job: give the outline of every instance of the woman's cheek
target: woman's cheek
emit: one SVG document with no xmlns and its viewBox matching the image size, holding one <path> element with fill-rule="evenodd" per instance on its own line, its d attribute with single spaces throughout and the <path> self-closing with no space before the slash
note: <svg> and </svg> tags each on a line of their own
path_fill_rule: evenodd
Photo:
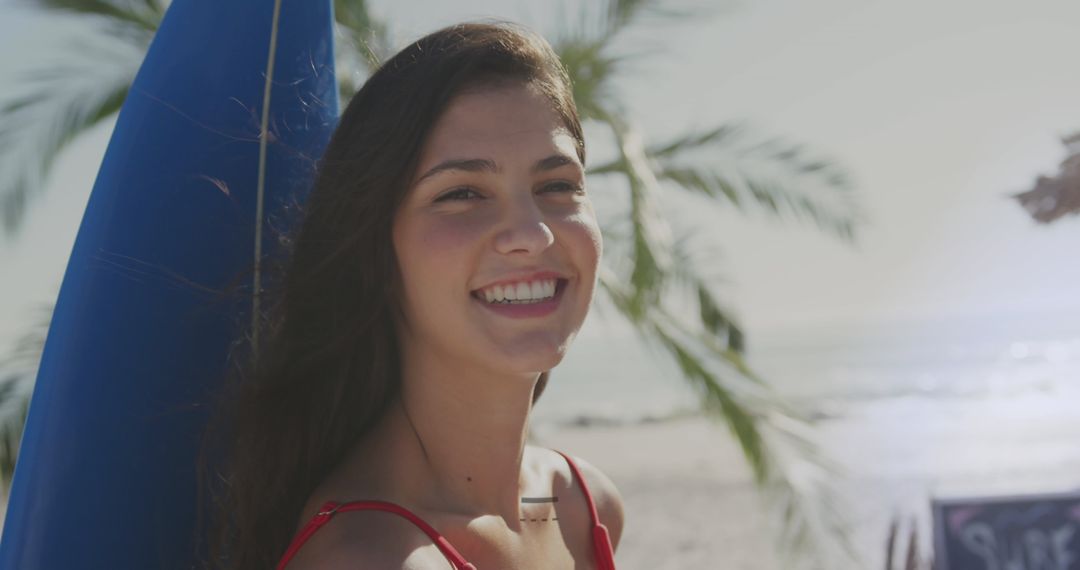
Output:
<svg viewBox="0 0 1080 570">
<path fill-rule="evenodd" d="M 586 207 L 582 207 L 574 215 L 567 217 L 568 229 L 579 236 L 582 243 L 581 247 L 589 250 L 588 254 L 592 261 L 594 271 L 602 254 L 603 248 L 602 235 L 594 212 L 590 204 L 585 204 Z"/>
<path fill-rule="evenodd" d="M 447 216 L 430 224 L 424 234 L 423 242 L 430 247 L 432 252 L 443 254 L 465 249 L 477 242 L 483 235 L 484 221 L 474 216 Z"/>
</svg>

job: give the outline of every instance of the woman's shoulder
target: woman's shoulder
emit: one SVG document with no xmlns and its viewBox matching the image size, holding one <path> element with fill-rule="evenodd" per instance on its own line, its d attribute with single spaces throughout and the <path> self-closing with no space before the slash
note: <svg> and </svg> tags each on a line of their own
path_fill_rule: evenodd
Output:
<svg viewBox="0 0 1080 570">
<path fill-rule="evenodd" d="M 446 560 L 432 540 L 418 527 L 405 517 L 386 511 L 371 509 L 339 510 L 308 539 L 285 570 L 330 570 L 364 568 L 379 568 L 410 570 L 442 569 L 446 567 Z M 301 512 L 297 533 L 322 510 L 328 500 L 346 505 L 352 498 L 391 500 L 397 498 L 359 471 L 336 472 L 326 479 L 309 497 Z"/>
<path fill-rule="evenodd" d="M 573 454 L 566 453 L 578 468 L 586 486 L 595 503 L 600 521 L 608 530 L 613 546 L 617 546 L 621 535 L 624 523 L 624 509 L 622 497 L 612 479 L 589 461 Z M 537 452 L 547 455 L 546 459 L 554 466 L 557 475 L 565 487 L 576 487 L 581 486 L 575 479 L 564 457 L 556 450 L 545 448 L 536 448 Z"/>
<path fill-rule="evenodd" d="M 383 568 L 397 570 L 426 570 L 446 567 L 446 559 L 429 537 L 407 519 L 384 512 L 372 510 L 342 511 L 313 534 L 287 566 L 285 570 L 354 570 L 358 568 Z"/>
</svg>

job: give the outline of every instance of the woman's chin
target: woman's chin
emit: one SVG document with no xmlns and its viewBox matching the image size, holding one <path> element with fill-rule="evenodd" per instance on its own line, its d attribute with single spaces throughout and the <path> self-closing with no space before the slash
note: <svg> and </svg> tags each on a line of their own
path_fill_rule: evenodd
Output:
<svg viewBox="0 0 1080 570">
<path fill-rule="evenodd" d="M 550 370 L 562 362 L 566 351 L 557 349 L 541 351 L 518 352 L 515 354 L 507 354 L 503 359 L 499 368 L 514 374 L 536 374 Z"/>
<path fill-rule="evenodd" d="M 525 359 L 521 359 L 508 366 L 507 370 L 512 371 L 516 374 L 529 375 L 535 375 L 552 369 L 562 362 L 562 355 L 551 355 L 553 356 L 536 357 Z"/>
</svg>

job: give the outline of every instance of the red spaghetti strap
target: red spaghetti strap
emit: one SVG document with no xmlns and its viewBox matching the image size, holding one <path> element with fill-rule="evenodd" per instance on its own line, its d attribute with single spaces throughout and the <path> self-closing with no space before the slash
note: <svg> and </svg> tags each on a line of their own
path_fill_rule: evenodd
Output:
<svg viewBox="0 0 1080 570">
<path fill-rule="evenodd" d="M 442 536 L 432 527 L 409 510 L 393 503 L 382 501 L 359 501 L 342 504 L 332 501 L 326 502 L 312 520 L 308 522 L 295 537 L 278 565 L 276 570 L 285 570 L 286 566 L 308 539 L 331 519 L 338 512 L 362 510 L 379 510 L 394 513 L 407 519 L 426 533 L 457 570 L 476 570 L 475 566 L 467 562 L 461 554 Z M 592 522 L 592 534 L 597 570 L 616 570 L 614 562 L 614 552 L 607 528 L 600 521 L 594 500 L 578 467 L 567 455 L 558 450 L 554 450 L 565 458 L 575 478 L 579 483 L 586 500 Z"/>
<path fill-rule="evenodd" d="M 444 555 L 449 560 L 456 570 L 476 570 L 474 565 L 468 563 L 460 553 L 442 536 L 432 527 L 409 510 L 393 503 L 382 501 L 359 501 L 342 504 L 333 501 L 329 501 L 323 505 L 319 512 L 312 519 L 296 536 L 277 566 L 277 570 L 284 570 L 286 566 L 304 544 L 316 531 L 327 523 L 336 513 L 341 512 L 364 510 L 378 510 L 396 514 L 407 519 L 418 527 L 429 536 Z"/>
<path fill-rule="evenodd" d="M 577 465 L 571 459 L 568 455 L 560 451 L 554 450 L 565 458 L 572 471 L 575 478 L 579 483 L 584 494 L 590 514 L 593 525 L 599 525 L 600 523 L 597 510 L 594 501 L 582 475 Z"/>
<path fill-rule="evenodd" d="M 554 450 L 565 458 L 574 476 L 579 483 L 585 497 L 593 525 L 592 534 L 597 570 L 616 570 L 614 562 L 614 551 L 607 528 L 600 522 L 595 503 L 584 479 L 578 467 L 568 455 L 558 450 Z"/>
</svg>

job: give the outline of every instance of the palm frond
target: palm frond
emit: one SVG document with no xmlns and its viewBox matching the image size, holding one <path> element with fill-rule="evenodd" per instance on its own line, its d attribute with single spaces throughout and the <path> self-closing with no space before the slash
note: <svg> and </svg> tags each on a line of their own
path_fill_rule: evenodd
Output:
<svg viewBox="0 0 1080 570">
<path fill-rule="evenodd" d="M 850 540 L 850 523 L 844 513 L 849 511 L 837 489 L 844 471 L 827 457 L 812 436 L 812 426 L 806 420 L 793 415 L 770 411 L 762 422 L 762 432 L 768 463 L 774 467 L 773 476 L 765 485 L 765 499 L 772 509 L 780 525 L 777 541 L 784 569 L 864 567 Z"/>
<path fill-rule="evenodd" d="M 790 559 L 785 567 L 804 568 L 808 560 L 814 561 L 818 568 L 842 567 L 833 563 L 838 560 L 848 562 L 858 560 L 848 538 L 847 525 L 836 488 L 844 471 L 826 457 L 814 439 L 812 424 L 769 389 L 767 385 L 749 371 L 739 354 L 707 330 L 699 330 L 658 304 L 638 318 L 638 330 L 651 343 L 658 343 L 674 360 L 697 393 L 709 418 L 726 426 L 737 440 L 767 501 L 775 511 L 781 527 L 778 540 L 781 551 Z M 621 313 L 632 309 L 633 286 L 605 267 L 598 280 L 601 289 Z M 715 364 L 728 364 L 726 375 L 716 372 Z"/>
<path fill-rule="evenodd" d="M 686 10 L 680 10 L 665 6 L 660 0 L 609 0 L 606 7 L 604 36 L 612 37 L 642 20 L 646 17 L 677 18 L 688 17 L 691 13 Z"/>
<path fill-rule="evenodd" d="M 829 160 L 810 157 L 802 145 L 787 143 L 776 138 L 751 144 L 740 144 L 745 128 L 740 126 L 725 125 L 699 133 L 692 133 L 652 147 L 648 157 L 657 164 L 656 172 L 657 178 L 713 199 L 719 198 L 741 210 L 752 202 L 776 217 L 792 217 L 801 221 L 810 221 L 848 242 L 854 242 L 857 227 L 864 222 L 864 216 L 856 204 L 849 176 L 840 166 Z M 612 169 L 616 165 L 600 165 L 597 170 Z"/>
<path fill-rule="evenodd" d="M 373 16 L 367 0 L 334 0 L 336 46 L 335 44 L 336 76 L 339 82 L 339 95 L 342 101 L 348 101 L 367 77 L 386 59 L 392 55 L 393 48 L 388 23 Z"/>
<path fill-rule="evenodd" d="M 737 124 L 727 124 L 703 131 L 687 133 L 667 142 L 649 146 L 648 154 L 655 159 L 661 159 L 668 158 L 681 152 L 696 150 L 707 145 L 714 148 L 735 143 L 740 140 L 744 127 Z"/>
<path fill-rule="evenodd" d="M 127 24 L 151 33 L 157 30 L 168 3 L 151 0 L 30 0 L 29 3 L 45 10 L 56 12 L 64 12 L 82 16 L 97 16 L 104 21 Z"/>
<path fill-rule="evenodd" d="M 769 476 L 769 466 L 765 460 L 762 437 L 758 429 L 758 418 L 738 401 L 731 391 L 707 368 L 704 362 L 674 336 L 671 331 L 667 330 L 663 321 L 657 319 L 653 324 L 653 334 L 663 347 L 669 351 L 682 372 L 685 379 L 691 382 L 701 395 L 705 408 L 723 421 L 739 443 L 759 485 L 764 483 Z"/>
<path fill-rule="evenodd" d="M 15 402 L 7 406 L 8 410 L 0 418 L 0 483 L 6 496 L 12 481 L 23 432 L 28 413 L 30 394 L 16 394 L 15 389 L 19 381 L 5 378 L 0 385 L 5 391 L 2 397 L 6 399 L 15 399 Z"/>
<path fill-rule="evenodd" d="M 713 247 L 703 255 L 691 250 L 691 246 L 709 245 L 709 241 L 697 237 L 691 230 L 684 230 L 672 244 L 672 259 L 671 280 L 682 285 L 681 290 L 687 294 L 694 307 L 694 313 L 703 335 L 710 340 L 707 344 L 723 359 L 745 377 L 756 378 L 741 359 L 746 347 L 745 335 L 731 309 L 724 306 L 713 290 L 713 286 L 723 281 L 716 273 L 719 255 Z M 737 355 L 739 359 L 732 359 L 731 354 Z M 712 270 L 707 275 L 705 270 Z"/>
<path fill-rule="evenodd" d="M 746 127 L 733 124 L 685 134 L 668 141 L 650 146 L 645 153 L 644 164 L 651 164 L 656 179 L 745 211 L 749 204 L 756 204 L 772 215 L 808 221 L 846 241 L 854 242 L 857 228 L 865 221 L 853 196 L 850 178 L 838 165 L 828 160 L 811 158 L 801 145 L 784 143 L 776 139 L 750 144 L 744 142 Z M 591 167 L 588 173 L 595 176 L 616 174 L 627 175 L 630 166 L 621 155 L 610 161 Z"/>
<path fill-rule="evenodd" d="M 353 49 L 362 55 L 363 60 L 371 71 L 392 54 L 393 47 L 390 42 L 389 31 L 387 23 L 374 17 L 366 0 L 334 0 L 334 7 L 335 19 L 340 29 L 346 33 Z"/>
<path fill-rule="evenodd" d="M 5 234 L 10 238 L 18 230 L 32 193 L 39 191 L 50 167 L 60 153 L 73 138 L 119 110 L 140 63 L 146 46 L 133 44 L 127 39 L 109 39 L 103 35 L 96 41 L 74 46 L 63 62 L 21 75 L 22 89 L 0 105 L 0 168 L 0 207 Z"/>
<path fill-rule="evenodd" d="M 745 350 L 745 336 L 741 329 L 727 313 L 720 308 L 719 304 L 708 287 L 703 283 L 698 282 L 697 288 L 700 320 L 704 327 L 706 333 L 726 342 L 728 349 L 742 355 Z"/>
<path fill-rule="evenodd" d="M 848 241 L 855 239 L 855 227 L 863 221 L 863 215 L 857 206 L 853 192 L 853 185 L 848 174 L 833 161 L 809 157 L 804 145 L 790 143 L 774 138 L 738 151 L 740 177 L 749 193 L 758 203 L 766 206 L 777 215 L 793 215 L 797 218 L 809 218 L 825 229 Z"/>
<path fill-rule="evenodd" d="M 690 167 L 674 166 L 660 169 L 657 173 L 659 179 L 672 182 L 686 189 L 698 192 L 710 198 L 722 198 L 738 209 L 743 210 L 744 198 L 737 185 L 721 173 Z"/>
<path fill-rule="evenodd" d="M 26 419 L 30 397 L 52 317 L 53 305 L 40 307 L 30 327 L 21 334 L 0 361 L 0 481 L 6 491 L 10 484 Z"/>
<path fill-rule="evenodd" d="M 699 394 L 706 409 L 717 412 L 717 417 L 722 418 L 739 441 L 759 483 L 763 483 L 769 472 L 761 451 L 761 439 L 756 426 L 757 420 L 742 402 L 750 398 L 760 402 L 768 399 L 762 385 L 752 386 L 742 382 L 720 382 L 715 372 L 706 363 L 709 359 L 700 352 L 712 352 L 711 347 L 701 344 L 701 336 L 688 332 L 691 328 L 659 304 L 648 305 L 643 312 L 635 303 L 635 287 L 619 277 L 616 273 L 605 268 L 600 272 L 598 283 L 617 309 L 629 318 L 639 323 L 638 331 L 647 342 L 659 344 L 674 360 L 686 379 Z M 729 366 L 736 375 L 740 373 L 737 367 Z M 737 396 L 731 391 L 737 387 L 741 395 Z"/>
<path fill-rule="evenodd" d="M 633 267 L 630 277 L 633 294 L 630 308 L 634 316 L 641 316 L 647 307 L 659 303 L 664 292 L 666 279 L 671 273 L 673 262 L 672 255 L 672 233 L 664 217 L 657 212 L 654 202 L 660 186 L 646 155 L 642 138 L 639 132 L 623 119 L 612 116 L 608 121 L 618 144 L 618 151 L 627 167 L 625 173 L 630 191 L 630 217 L 632 228 L 632 257 Z"/>
<path fill-rule="evenodd" d="M 558 26 L 559 32 L 552 44 L 567 70 L 571 79 L 574 97 L 581 119 L 606 122 L 612 115 L 617 115 L 621 107 L 612 84 L 615 75 L 624 68 L 623 63 L 641 59 L 648 51 L 636 46 L 638 53 L 631 53 L 624 49 L 618 55 L 614 55 L 614 44 L 622 32 L 643 22 L 647 17 L 674 18 L 688 16 L 689 12 L 664 7 L 662 0 L 610 0 L 597 4 L 585 3 L 573 17 L 564 16 Z"/>
<path fill-rule="evenodd" d="M 815 222 L 821 229 L 832 232 L 838 237 L 852 243 L 855 239 L 856 228 L 861 222 L 861 214 L 850 210 L 854 205 L 843 195 L 832 193 L 822 196 L 823 192 L 817 192 L 817 196 L 809 194 L 813 189 L 805 185 L 794 185 L 786 182 L 781 178 L 766 174 L 759 176 L 745 172 L 741 173 L 743 185 L 756 202 L 778 217 L 790 216 L 799 220 Z M 837 187 L 837 182 L 833 181 L 833 189 L 845 189 Z"/>
<path fill-rule="evenodd" d="M 556 41 L 553 47 L 565 66 L 571 79 L 574 98 L 581 121 L 594 120 L 603 121 L 615 113 L 616 100 L 612 87 L 612 79 L 618 70 L 620 59 L 606 54 L 606 41 L 599 39 L 576 36 L 567 36 Z"/>
</svg>

